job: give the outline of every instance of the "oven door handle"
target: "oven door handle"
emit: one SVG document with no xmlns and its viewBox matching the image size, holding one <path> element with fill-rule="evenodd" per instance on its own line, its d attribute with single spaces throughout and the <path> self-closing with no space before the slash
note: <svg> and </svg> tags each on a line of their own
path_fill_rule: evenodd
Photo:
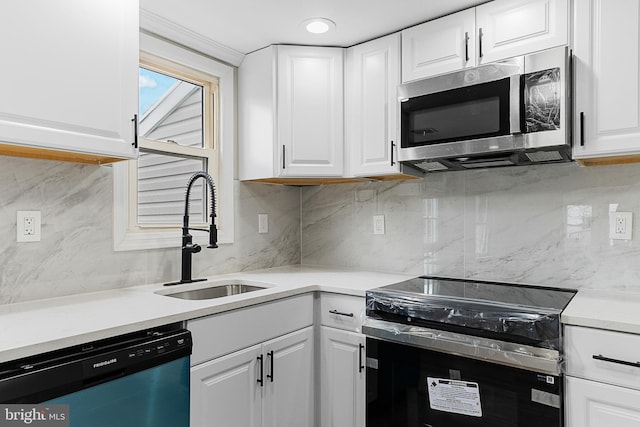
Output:
<svg viewBox="0 0 640 427">
<path fill-rule="evenodd" d="M 522 127 L 521 118 L 523 114 L 522 108 L 524 109 L 523 101 L 524 97 L 521 81 L 521 74 L 518 74 L 510 76 L 510 91 L 509 95 L 510 109 L 509 115 L 510 125 L 510 133 L 513 135 L 522 133 Z"/>
<path fill-rule="evenodd" d="M 558 351 L 544 348 L 456 333 L 368 318 L 362 326 L 362 333 L 369 337 L 377 339 L 439 352 L 452 354 L 479 360 L 483 360 L 527 370 L 554 375 L 560 374 L 562 359 Z"/>
</svg>

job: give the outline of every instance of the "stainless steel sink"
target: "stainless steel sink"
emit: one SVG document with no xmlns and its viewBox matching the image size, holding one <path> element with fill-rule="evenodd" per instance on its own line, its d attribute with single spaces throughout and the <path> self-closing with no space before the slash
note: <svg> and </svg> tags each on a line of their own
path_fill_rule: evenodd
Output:
<svg viewBox="0 0 640 427">
<path fill-rule="evenodd" d="M 228 296 L 236 295 L 259 290 L 266 289 L 266 287 L 239 283 L 232 283 L 230 284 L 219 284 L 208 287 L 197 289 L 193 289 L 174 293 L 164 294 L 165 296 L 188 300 L 202 300 L 218 298 Z"/>
</svg>

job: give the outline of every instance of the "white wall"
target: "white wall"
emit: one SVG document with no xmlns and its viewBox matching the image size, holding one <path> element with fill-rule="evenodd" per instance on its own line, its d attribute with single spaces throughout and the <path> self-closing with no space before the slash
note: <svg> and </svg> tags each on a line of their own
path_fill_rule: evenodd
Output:
<svg viewBox="0 0 640 427">
<path fill-rule="evenodd" d="M 432 174 L 422 180 L 386 183 L 371 183 L 310 188 L 303 190 L 302 213 L 302 263 L 350 266 L 372 270 L 510 281 L 551 286 L 602 288 L 616 288 L 640 291 L 640 168 L 639 164 L 583 168 L 574 163 L 529 167 L 515 167 L 485 170 Z M 610 240 L 608 235 L 609 209 L 612 204 L 618 204 L 618 211 L 632 211 L 634 215 L 633 241 Z M 372 234 L 372 218 L 373 214 L 385 214 L 386 234 L 382 236 Z"/>
</svg>

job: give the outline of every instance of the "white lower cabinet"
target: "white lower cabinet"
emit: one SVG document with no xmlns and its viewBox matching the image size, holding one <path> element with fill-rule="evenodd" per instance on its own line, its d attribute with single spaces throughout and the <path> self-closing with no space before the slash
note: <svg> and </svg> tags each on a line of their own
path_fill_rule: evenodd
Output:
<svg viewBox="0 0 640 427">
<path fill-rule="evenodd" d="M 364 351 L 365 337 L 361 334 L 322 326 L 320 330 L 321 338 L 321 375 L 320 379 L 321 395 L 321 427 L 365 427 L 365 378 Z"/>
<path fill-rule="evenodd" d="M 313 328 L 309 327 L 304 329 L 196 366 L 191 370 L 191 426 L 242 427 L 251 427 L 314 426 L 313 402 L 314 398 L 313 365 Z"/>
<path fill-rule="evenodd" d="M 314 338 L 313 327 L 305 329 L 268 342 L 263 345 L 264 363 L 264 380 L 263 427 L 300 426 L 314 426 L 314 369 L 313 346 Z"/>
<path fill-rule="evenodd" d="M 191 427 L 283 427 L 314 426 L 315 373 L 314 362 L 313 294 L 306 294 L 197 319 L 187 322 L 187 328 L 192 332 L 194 344 L 191 360 Z"/>
<path fill-rule="evenodd" d="M 565 345 L 567 364 L 566 389 L 566 427 L 640 427 L 640 367 L 639 360 L 640 335 L 574 326 L 565 326 Z"/>
<path fill-rule="evenodd" d="M 363 297 L 329 293 L 321 293 L 320 298 L 320 359 L 319 363 L 320 387 L 320 426 L 325 427 L 364 427 L 366 406 L 365 401 L 366 392 L 365 385 L 366 367 L 365 336 L 360 333 L 362 323 L 365 313 L 365 302 Z"/>
<path fill-rule="evenodd" d="M 567 377 L 567 427 L 640 427 L 640 391 L 584 379 Z"/>
<path fill-rule="evenodd" d="M 259 364 L 259 358 L 262 353 L 261 344 L 231 354 L 197 366 L 191 370 L 191 426 L 237 426 L 256 427 L 261 426 L 262 390 L 257 384 Z"/>
</svg>

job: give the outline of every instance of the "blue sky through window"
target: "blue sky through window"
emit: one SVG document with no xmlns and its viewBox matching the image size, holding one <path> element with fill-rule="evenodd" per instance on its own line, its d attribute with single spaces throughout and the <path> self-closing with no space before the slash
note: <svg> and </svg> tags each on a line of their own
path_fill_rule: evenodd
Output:
<svg viewBox="0 0 640 427">
<path fill-rule="evenodd" d="M 160 98 L 164 95 L 167 91 L 177 80 L 172 77 L 142 68 L 139 68 L 139 115 L 141 116 Z"/>
</svg>

